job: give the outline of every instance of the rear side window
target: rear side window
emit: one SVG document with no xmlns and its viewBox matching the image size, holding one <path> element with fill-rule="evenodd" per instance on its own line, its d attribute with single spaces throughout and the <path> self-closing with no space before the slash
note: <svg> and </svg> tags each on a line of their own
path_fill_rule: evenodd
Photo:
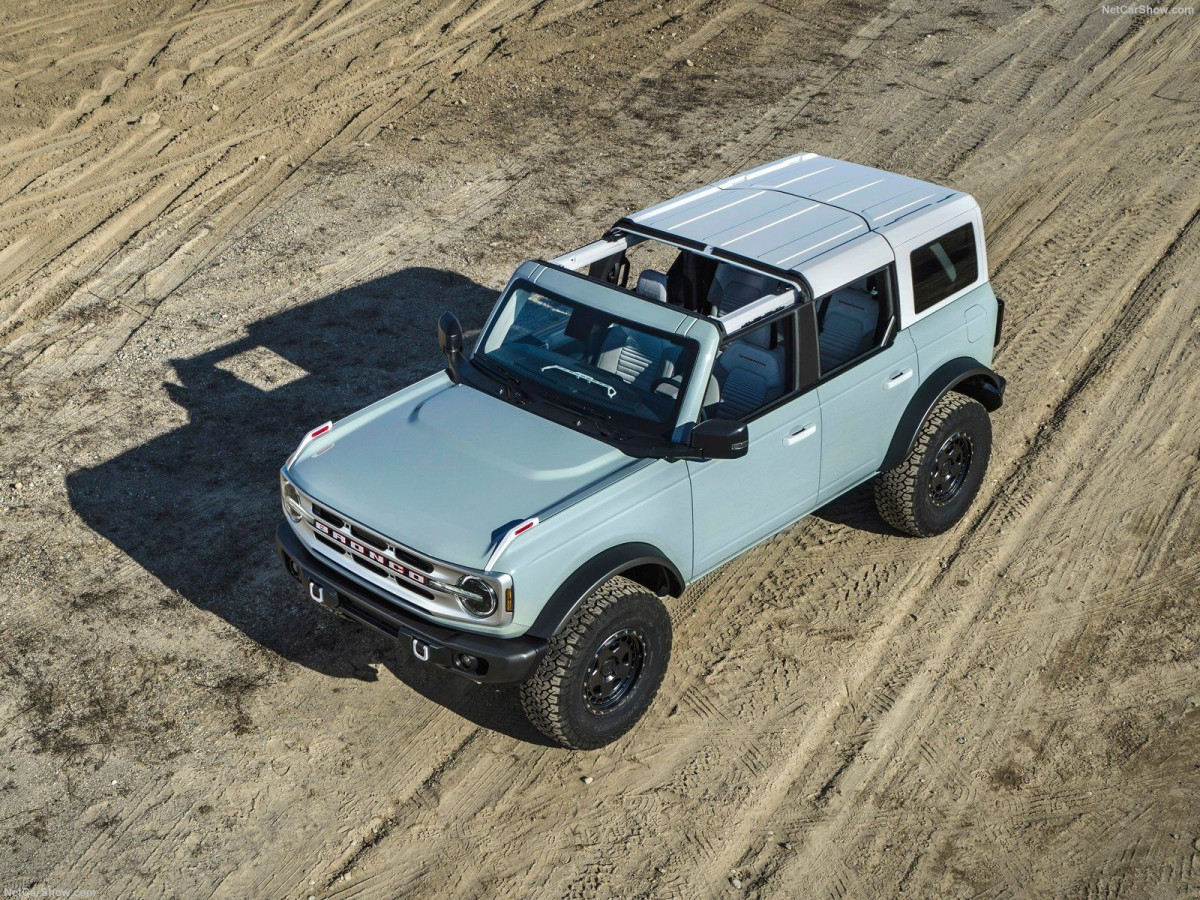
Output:
<svg viewBox="0 0 1200 900">
<path fill-rule="evenodd" d="M 922 312 L 976 281 L 978 276 L 978 257 L 973 226 L 968 224 L 953 230 L 932 242 L 913 251 L 910 259 L 913 283 L 914 307 L 916 313 Z"/>
</svg>

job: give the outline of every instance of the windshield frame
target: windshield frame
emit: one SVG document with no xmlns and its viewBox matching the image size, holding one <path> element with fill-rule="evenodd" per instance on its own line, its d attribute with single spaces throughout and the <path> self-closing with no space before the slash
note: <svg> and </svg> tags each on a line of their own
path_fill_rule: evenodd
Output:
<svg viewBox="0 0 1200 900">
<path fill-rule="evenodd" d="M 512 278 L 494 307 L 472 350 L 468 362 L 481 356 L 488 362 L 520 378 L 520 387 L 526 398 L 542 405 L 553 404 L 560 413 L 554 420 L 562 420 L 564 411 L 570 427 L 624 448 L 630 439 L 675 447 L 679 446 L 675 439 L 688 389 L 704 357 L 701 342 L 681 331 L 670 331 L 650 324 L 626 313 L 616 312 L 540 283 L 534 277 L 518 274 Z M 526 290 L 570 307 L 590 309 L 618 325 L 664 340 L 682 348 L 681 367 L 687 370 L 670 410 L 661 421 L 629 414 L 592 401 L 586 396 L 559 389 L 551 382 L 534 379 L 522 372 L 514 372 L 512 366 L 483 349 L 496 329 L 505 305 L 512 302 L 516 290 Z M 611 292 L 616 298 L 656 306 L 652 301 L 610 285 L 602 285 L 575 272 L 554 266 L 554 270 Z M 593 421 L 588 429 L 579 427 L 578 416 L 565 409 L 564 404 L 585 407 L 597 419 L 609 421 L 625 436 L 606 435 L 604 426 Z"/>
</svg>

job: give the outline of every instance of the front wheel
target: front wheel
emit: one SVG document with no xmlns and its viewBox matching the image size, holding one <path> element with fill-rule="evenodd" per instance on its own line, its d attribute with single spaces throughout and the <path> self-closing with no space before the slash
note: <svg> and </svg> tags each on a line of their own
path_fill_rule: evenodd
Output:
<svg viewBox="0 0 1200 900">
<path fill-rule="evenodd" d="M 963 517 L 977 493 L 986 470 L 991 448 L 991 427 L 987 411 L 978 401 L 962 394 L 949 392 L 938 401 L 923 424 L 912 449 L 904 460 L 877 477 L 874 491 L 877 508 L 882 518 L 896 529 L 917 536 L 929 536 L 945 532 Z"/>
<path fill-rule="evenodd" d="M 599 587 L 577 608 L 550 641 L 549 651 L 521 690 L 522 705 L 530 721 L 548 737 L 572 749 L 593 749 L 606 745 L 627 732 L 640 719 L 653 700 L 667 668 L 671 646 L 671 622 L 661 599 L 640 585 L 618 575 Z"/>
</svg>

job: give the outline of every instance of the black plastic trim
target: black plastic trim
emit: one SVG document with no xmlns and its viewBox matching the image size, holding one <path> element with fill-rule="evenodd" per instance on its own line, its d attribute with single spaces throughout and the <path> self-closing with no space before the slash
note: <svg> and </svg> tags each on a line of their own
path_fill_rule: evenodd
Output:
<svg viewBox="0 0 1200 900">
<path fill-rule="evenodd" d="M 583 565 L 564 581 L 551 597 L 527 633 L 529 637 L 547 640 L 554 635 L 579 604 L 598 587 L 612 577 L 646 566 L 658 567 L 667 574 L 666 591 L 675 597 L 682 593 L 685 583 L 681 573 L 657 548 L 645 543 L 632 542 L 615 546 L 599 554 Z"/>
<path fill-rule="evenodd" d="M 429 663 L 455 672 L 477 682 L 492 683 L 512 683 L 526 680 L 547 651 L 547 641 L 527 634 L 519 637 L 503 638 L 461 631 L 425 621 L 399 608 L 381 593 L 355 580 L 318 558 L 305 547 L 287 522 L 282 522 L 276 530 L 277 548 L 290 574 L 294 565 L 300 571 L 299 580 L 307 590 L 310 582 L 332 593 L 327 606 L 334 612 L 365 625 L 412 648 L 415 640 L 425 645 Z M 458 654 L 466 654 L 478 660 L 476 671 L 464 671 L 455 661 Z"/>
<path fill-rule="evenodd" d="M 994 347 L 999 345 L 1001 338 L 1005 315 L 1006 305 L 1004 300 L 997 296 L 996 299 L 997 304 L 996 325 L 994 340 Z"/>
<path fill-rule="evenodd" d="M 979 400 L 990 413 L 1001 407 L 1006 382 L 1003 378 L 977 360 L 967 357 L 960 357 L 945 363 L 923 381 L 906 408 L 880 467 L 881 471 L 892 468 L 905 458 L 911 450 L 925 420 L 934 406 L 945 393 L 955 390 Z"/>
<path fill-rule="evenodd" d="M 798 357 L 797 364 L 799 379 L 799 389 L 797 395 L 817 385 L 820 379 L 818 326 L 815 300 L 803 304 L 797 308 L 797 320 L 799 327 Z"/>
</svg>

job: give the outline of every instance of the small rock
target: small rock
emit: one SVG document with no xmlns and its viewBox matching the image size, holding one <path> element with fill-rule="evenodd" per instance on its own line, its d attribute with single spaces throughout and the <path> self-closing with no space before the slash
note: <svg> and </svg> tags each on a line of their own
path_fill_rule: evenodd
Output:
<svg viewBox="0 0 1200 900">
<path fill-rule="evenodd" d="M 147 112 L 142 115 L 139 120 L 140 124 L 151 126 L 158 124 L 160 120 L 160 114 L 156 112 Z"/>
<path fill-rule="evenodd" d="M 220 106 L 219 105 L 214 103 L 210 107 L 213 112 L 216 112 L 220 110 Z"/>
<path fill-rule="evenodd" d="M 955 741 L 959 744 L 964 744 L 965 742 L 965 738 L 961 737 L 960 737 Z"/>
<path fill-rule="evenodd" d="M 582 783 L 586 784 L 590 784 L 594 781 L 593 777 L 589 775 L 586 775 L 581 778 Z"/>
<path fill-rule="evenodd" d="M 694 67 L 694 62 L 690 59 L 686 59 L 685 62 L 687 67 Z"/>
<path fill-rule="evenodd" d="M 261 154 L 256 158 L 258 162 L 262 162 L 266 160 L 267 158 L 266 154 Z"/>
<path fill-rule="evenodd" d="M 736 889 L 740 889 L 742 886 L 742 881 L 735 876 L 730 878 L 730 884 Z"/>
</svg>

